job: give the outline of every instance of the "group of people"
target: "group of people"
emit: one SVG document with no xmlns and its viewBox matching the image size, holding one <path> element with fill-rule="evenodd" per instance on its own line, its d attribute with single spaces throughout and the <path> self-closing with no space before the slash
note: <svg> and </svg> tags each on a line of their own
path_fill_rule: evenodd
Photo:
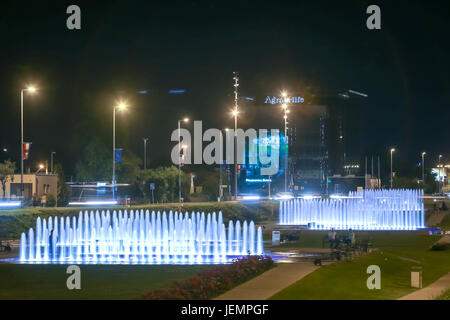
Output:
<svg viewBox="0 0 450 320">
<path fill-rule="evenodd" d="M 337 248 L 340 242 L 341 243 L 342 242 L 348 245 L 352 245 L 355 244 L 356 239 L 356 235 L 352 229 L 349 229 L 348 232 L 343 235 L 337 235 L 336 231 L 332 228 L 328 233 L 328 240 L 330 244 L 330 248 L 333 249 Z"/>
<path fill-rule="evenodd" d="M 2 241 L 0 239 L 0 250 L 2 250 L 9 253 L 11 252 L 11 247 L 9 242 L 6 243 L 6 245 L 3 245 Z"/>
</svg>

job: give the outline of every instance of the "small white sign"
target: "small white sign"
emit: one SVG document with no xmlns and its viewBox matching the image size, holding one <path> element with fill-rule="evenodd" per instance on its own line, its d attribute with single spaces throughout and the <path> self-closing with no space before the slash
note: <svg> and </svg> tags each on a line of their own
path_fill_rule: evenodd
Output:
<svg viewBox="0 0 450 320">
<path fill-rule="evenodd" d="M 272 245 L 274 245 L 275 246 L 280 245 L 280 231 L 273 231 L 272 234 Z"/>
</svg>

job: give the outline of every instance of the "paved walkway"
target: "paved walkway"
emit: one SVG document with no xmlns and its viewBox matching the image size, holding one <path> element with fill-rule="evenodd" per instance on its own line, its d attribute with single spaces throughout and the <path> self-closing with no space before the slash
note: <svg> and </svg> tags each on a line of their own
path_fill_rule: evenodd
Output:
<svg viewBox="0 0 450 320">
<path fill-rule="evenodd" d="M 450 272 L 444 276 L 439 279 L 430 285 L 398 299 L 399 300 L 434 300 L 447 290 L 450 289 Z"/>
<path fill-rule="evenodd" d="M 277 263 L 275 267 L 259 276 L 236 287 L 214 299 L 216 300 L 265 300 L 272 296 L 276 293 L 292 284 L 312 272 L 319 268 L 310 261 L 309 262 Z"/>
</svg>

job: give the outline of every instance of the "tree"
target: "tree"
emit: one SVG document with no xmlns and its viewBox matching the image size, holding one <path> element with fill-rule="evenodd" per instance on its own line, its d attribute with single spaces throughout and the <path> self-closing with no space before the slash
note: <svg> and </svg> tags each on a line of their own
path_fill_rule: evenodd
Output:
<svg viewBox="0 0 450 320">
<path fill-rule="evenodd" d="M 152 196 L 149 187 L 150 183 L 155 183 L 155 201 L 160 203 L 169 202 L 178 202 L 178 168 L 174 165 L 169 167 L 160 167 L 153 169 L 140 170 L 137 178 L 135 184 L 141 192 L 143 197 L 148 200 Z M 189 197 L 189 184 L 190 186 L 189 174 L 182 171 L 182 193 L 185 202 Z"/>
<path fill-rule="evenodd" d="M 219 168 L 215 167 L 211 168 L 203 168 L 195 171 L 195 186 L 202 186 L 202 192 L 206 199 L 212 201 L 217 200 L 219 192 Z"/>
<path fill-rule="evenodd" d="M 141 159 L 131 152 L 126 151 L 123 156 L 122 162 L 116 164 L 116 178 L 118 182 L 124 183 L 135 184 L 138 178 L 140 171 L 139 164 L 140 166 Z"/>
<path fill-rule="evenodd" d="M 436 175 L 432 173 L 431 169 L 425 171 L 425 181 L 422 181 L 421 178 L 410 175 L 405 176 L 395 177 L 393 181 L 393 188 L 419 189 L 423 189 L 425 194 L 430 194 L 438 192 L 438 184 L 436 180 Z"/>
<path fill-rule="evenodd" d="M 0 163 L 0 182 L 2 186 L 3 194 L 3 198 L 7 197 L 6 196 L 6 183 L 13 177 L 15 169 L 15 163 L 8 160 L 6 160 L 2 163 Z"/>
<path fill-rule="evenodd" d="M 71 190 L 69 186 L 65 183 L 65 179 L 64 172 L 62 168 L 61 164 L 57 163 L 59 164 L 55 164 L 54 168 L 54 172 L 56 173 L 58 177 L 57 184 L 57 205 L 60 206 L 66 206 L 68 203 L 70 199 L 71 195 Z"/>
<path fill-rule="evenodd" d="M 76 179 L 83 182 L 90 181 L 111 181 L 112 163 L 112 154 L 103 142 L 97 138 L 93 138 L 84 148 L 82 153 L 81 160 L 77 162 L 75 169 L 76 175 Z"/>
</svg>

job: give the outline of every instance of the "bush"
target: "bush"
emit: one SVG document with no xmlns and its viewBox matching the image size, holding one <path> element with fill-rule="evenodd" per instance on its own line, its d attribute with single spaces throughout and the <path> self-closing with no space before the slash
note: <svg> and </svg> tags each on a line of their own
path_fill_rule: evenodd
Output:
<svg viewBox="0 0 450 320">
<path fill-rule="evenodd" d="M 49 207 L 54 207 L 56 206 L 56 202 L 55 197 L 51 194 L 46 194 L 46 205 L 44 206 Z"/>
<path fill-rule="evenodd" d="M 203 300 L 212 298 L 270 269 L 274 266 L 273 260 L 268 256 L 248 256 L 250 257 L 236 259 L 232 264 L 217 266 L 210 270 L 200 272 L 197 276 L 185 280 L 181 282 L 174 282 L 169 288 L 152 291 L 144 295 L 144 299 L 155 300 Z"/>
<path fill-rule="evenodd" d="M 450 243 L 438 243 L 440 242 L 436 243 L 431 247 L 432 252 L 433 251 L 442 251 L 449 250 L 450 248 Z"/>
</svg>

